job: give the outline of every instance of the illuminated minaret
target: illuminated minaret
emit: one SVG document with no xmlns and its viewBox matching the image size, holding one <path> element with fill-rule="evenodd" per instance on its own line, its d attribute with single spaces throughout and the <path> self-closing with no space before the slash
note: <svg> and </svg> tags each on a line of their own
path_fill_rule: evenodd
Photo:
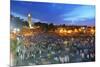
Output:
<svg viewBox="0 0 100 67">
<path fill-rule="evenodd" d="M 28 15 L 28 19 L 29 27 L 32 28 L 32 18 L 30 12 Z"/>
</svg>

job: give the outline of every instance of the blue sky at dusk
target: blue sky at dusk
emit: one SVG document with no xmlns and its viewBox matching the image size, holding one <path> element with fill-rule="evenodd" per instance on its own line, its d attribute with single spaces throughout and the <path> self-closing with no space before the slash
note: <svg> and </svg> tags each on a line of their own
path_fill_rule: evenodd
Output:
<svg viewBox="0 0 100 67">
<path fill-rule="evenodd" d="M 95 6 L 93 5 L 82 5 L 70 4 L 66 4 L 50 3 L 36 2 L 32 2 L 18 1 L 11 1 L 11 14 L 15 16 L 17 16 L 26 20 L 27 20 L 27 14 L 30 13 L 32 14 L 32 18 L 33 22 L 41 21 L 42 22 L 49 23 L 60 24 L 64 24 L 68 25 L 66 24 L 81 25 L 93 25 L 94 27 L 95 23 Z"/>
</svg>

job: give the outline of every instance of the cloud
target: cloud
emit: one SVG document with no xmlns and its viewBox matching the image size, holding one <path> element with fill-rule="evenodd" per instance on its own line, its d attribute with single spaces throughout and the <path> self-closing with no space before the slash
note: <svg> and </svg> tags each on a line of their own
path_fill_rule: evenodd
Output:
<svg viewBox="0 0 100 67">
<path fill-rule="evenodd" d="M 32 21 L 35 22 L 39 22 L 41 20 L 34 18 L 32 18 Z"/>
<path fill-rule="evenodd" d="M 74 10 L 68 13 L 63 14 L 62 16 L 63 20 L 68 21 L 66 20 L 75 21 L 83 21 L 87 19 L 90 19 L 95 17 L 95 7 L 93 6 L 81 6 L 74 9 Z"/>
</svg>

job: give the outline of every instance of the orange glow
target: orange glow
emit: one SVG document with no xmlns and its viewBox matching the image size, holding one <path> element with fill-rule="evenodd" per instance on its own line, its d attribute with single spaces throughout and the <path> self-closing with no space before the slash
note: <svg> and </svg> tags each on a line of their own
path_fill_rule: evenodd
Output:
<svg viewBox="0 0 100 67">
<path fill-rule="evenodd" d="M 64 34 L 68 32 L 66 31 L 68 30 L 61 28 L 59 32 Z"/>
<path fill-rule="evenodd" d="M 90 30 L 93 35 L 95 32 L 95 31 L 96 30 L 92 29 Z"/>
<path fill-rule="evenodd" d="M 78 30 L 76 29 L 74 29 L 74 32 L 78 32 Z"/>
<path fill-rule="evenodd" d="M 79 29 L 79 31 L 82 31 L 82 29 Z"/>
<path fill-rule="evenodd" d="M 60 29 L 60 33 L 63 33 L 64 32 L 62 28 Z"/>
<path fill-rule="evenodd" d="M 67 33 L 72 33 L 72 30 L 68 30 Z"/>
<path fill-rule="evenodd" d="M 34 34 L 30 31 L 26 32 L 28 31 L 24 31 L 23 34 L 25 36 L 30 36 Z"/>
<path fill-rule="evenodd" d="M 68 30 L 64 30 L 64 33 L 68 32 L 66 31 Z"/>
<path fill-rule="evenodd" d="M 64 35 L 66 35 L 68 33 L 69 34 L 73 32 L 72 30 L 67 30 L 63 28 L 60 28 L 59 33 L 60 33 Z"/>
</svg>

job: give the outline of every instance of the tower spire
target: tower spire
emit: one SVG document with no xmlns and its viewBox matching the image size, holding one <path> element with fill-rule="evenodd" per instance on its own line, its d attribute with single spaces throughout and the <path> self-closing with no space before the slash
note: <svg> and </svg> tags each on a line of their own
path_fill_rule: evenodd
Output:
<svg viewBox="0 0 100 67">
<path fill-rule="evenodd" d="M 29 28 L 32 28 L 32 17 L 30 13 L 28 15 L 28 20 Z"/>
</svg>

